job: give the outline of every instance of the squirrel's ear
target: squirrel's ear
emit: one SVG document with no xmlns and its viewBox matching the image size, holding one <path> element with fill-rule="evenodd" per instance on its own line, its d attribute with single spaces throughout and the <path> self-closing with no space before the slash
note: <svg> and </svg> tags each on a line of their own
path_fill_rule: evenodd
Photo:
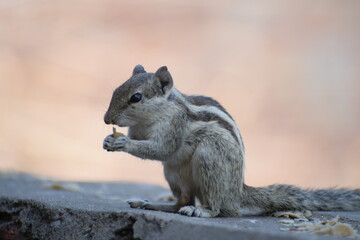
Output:
<svg viewBox="0 0 360 240">
<path fill-rule="evenodd" d="M 139 64 L 140 65 L 137 65 L 134 67 L 132 75 L 134 76 L 135 75 L 141 73 L 146 73 L 146 72 L 143 66 Z"/>
<path fill-rule="evenodd" d="M 171 75 L 168 70 L 166 66 L 161 66 L 155 73 L 154 78 L 154 82 L 160 87 L 164 94 L 173 88 L 173 81 Z"/>
</svg>

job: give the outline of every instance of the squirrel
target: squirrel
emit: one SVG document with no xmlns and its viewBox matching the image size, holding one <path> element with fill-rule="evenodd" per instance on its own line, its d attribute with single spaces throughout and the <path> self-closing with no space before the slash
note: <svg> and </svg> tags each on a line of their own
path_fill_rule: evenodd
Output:
<svg viewBox="0 0 360 240">
<path fill-rule="evenodd" d="M 244 184 L 244 147 L 242 138 L 234 120 L 221 104 L 212 98 L 200 95 L 186 95 L 177 90 L 174 86 L 172 77 L 166 66 L 162 66 L 154 73 L 147 73 L 142 65 L 137 65 L 133 70 L 131 78 L 114 90 L 109 107 L 104 117 L 104 122 L 122 127 L 128 127 L 128 135 L 115 139 L 111 134 L 104 139 L 103 148 L 108 151 L 116 151 L 125 152 L 140 158 L 161 161 L 164 168 L 164 175 L 174 196 L 178 199 L 174 205 L 151 203 L 147 201 L 129 201 L 130 207 L 169 212 L 198 217 L 234 217 L 241 216 L 243 208 L 260 210 L 264 213 L 289 210 L 310 211 L 360 211 L 360 189 L 331 188 L 314 190 L 301 188 L 290 185 L 277 184 L 264 187 L 252 187 Z M 196 207 L 195 198 L 202 204 Z"/>
</svg>

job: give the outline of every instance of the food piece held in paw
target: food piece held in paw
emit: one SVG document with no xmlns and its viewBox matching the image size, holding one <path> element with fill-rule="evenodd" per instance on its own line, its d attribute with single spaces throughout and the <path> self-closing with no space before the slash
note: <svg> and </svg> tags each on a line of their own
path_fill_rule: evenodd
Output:
<svg viewBox="0 0 360 240">
<path fill-rule="evenodd" d="M 115 127 L 113 127 L 113 137 L 116 139 L 120 137 L 121 137 L 126 135 L 120 132 L 117 132 Z"/>
</svg>

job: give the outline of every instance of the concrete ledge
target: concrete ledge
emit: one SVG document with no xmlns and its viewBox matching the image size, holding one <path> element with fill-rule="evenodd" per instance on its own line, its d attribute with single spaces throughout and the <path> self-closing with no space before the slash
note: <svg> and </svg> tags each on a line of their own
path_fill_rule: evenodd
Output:
<svg viewBox="0 0 360 240">
<path fill-rule="evenodd" d="M 170 192 L 162 187 L 143 184 L 125 183 L 77 183 L 56 181 L 17 173 L 0 173 L 0 239 L 8 240 L 13 239 L 62 239 L 74 239 L 78 240 L 87 239 L 110 239 L 114 240 L 123 239 L 345 239 L 337 237 L 317 235 L 310 233 L 281 231 L 282 226 L 277 218 L 266 216 L 246 216 L 239 218 L 218 218 L 208 219 L 194 218 L 173 214 L 129 208 L 125 200 L 134 197 L 155 200 L 160 196 Z M 360 212 L 351 213 L 345 212 L 318 212 L 313 215 L 318 218 L 328 219 L 339 215 L 341 221 L 351 224 L 358 231 L 360 227 Z"/>
</svg>

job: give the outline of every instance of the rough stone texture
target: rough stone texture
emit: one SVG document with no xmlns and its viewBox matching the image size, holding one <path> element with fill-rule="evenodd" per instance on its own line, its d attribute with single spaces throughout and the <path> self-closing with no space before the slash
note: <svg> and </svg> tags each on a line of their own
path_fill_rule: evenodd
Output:
<svg viewBox="0 0 360 240">
<path fill-rule="evenodd" d="M 161 195 L 165 195 L 170 192 L 164 188 L 144 184 L 126 183 L 73 183 L 57 181 L 15 173 L 0 173 L 0 240 L 21 239 L 34 239 L 38 240 L 47 239 L 74 239 L 78 240 L 101 239 L 117 240 L 124 239 L 343 239 L 338 237 L 314 235 L 310 233 L 290 232 L 281 232 L 282 225 L 278 222 L 278 218 L 266 216 L 246 216 L 239 218 L 221 218 L 205 219 L 189 217 L 173 214 L 129 208 L 125 200 L 134 197 L 155 200 Z M 327 219 L 340 215 L 340 221 L 351 224 L 358 231 L 360 227 L 360 212 L 316 212 L 315 217 Z"/>
</svg>

